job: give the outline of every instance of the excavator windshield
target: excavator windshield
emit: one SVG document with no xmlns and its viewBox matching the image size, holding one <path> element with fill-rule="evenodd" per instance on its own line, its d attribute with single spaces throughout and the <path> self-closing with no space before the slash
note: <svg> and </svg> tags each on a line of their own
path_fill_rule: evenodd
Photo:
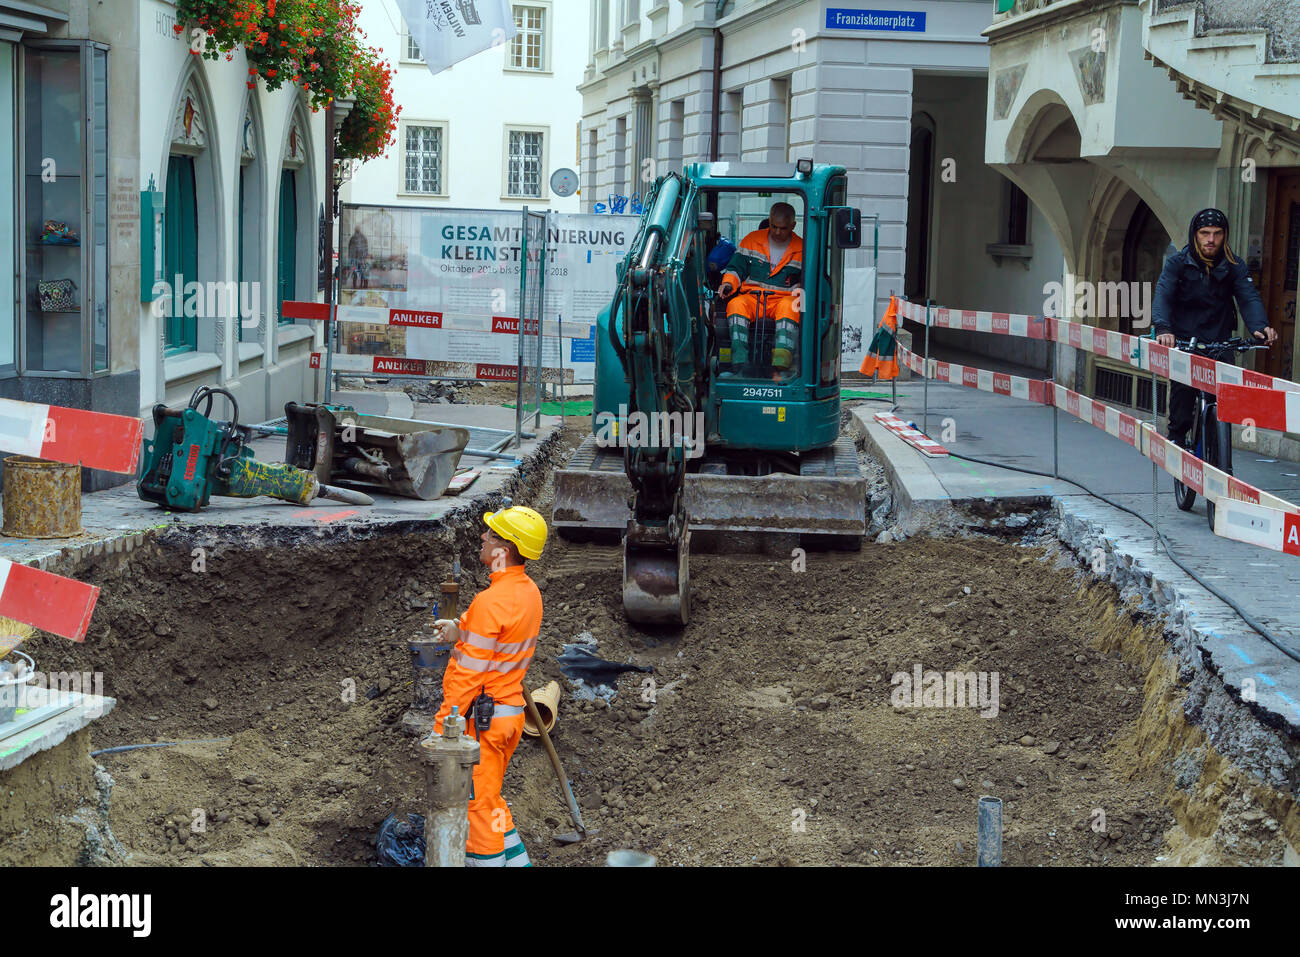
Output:
<svg viewBox="0 0 1300 957">
<path fill-rule="evenodd" d="M 805 311 L 804 291 L 806 204 L 801 193 L 774 190 L 769 192 L 706 190 L 700 194 L 701 211 L 713 213 L 717 231 L 708 237 L 708 264 L 705 281 L 714 294 L 709 317 L 714 329 L 719 372 L 722 378 L 784 381 L 799 376 L 803 359 L 800 328 Z"/>
</svg>

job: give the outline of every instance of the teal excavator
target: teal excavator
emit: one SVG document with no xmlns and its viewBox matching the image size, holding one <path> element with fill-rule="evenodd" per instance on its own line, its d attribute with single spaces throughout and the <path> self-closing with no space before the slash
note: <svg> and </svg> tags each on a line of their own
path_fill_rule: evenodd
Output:
<svg viewBox="0 0 1300 957">
<path fill-rule="evenodd" d="M 859 548 L 866 525 L 865 483 L 853 441 L 840 435 L 841 318 L 845 251 L 861 245 L 861 211 L 845 205 L 848 185 L 845 168 L 802 160 L 795 164 L 696 163 L 656 180 L 626 259 L 618 265 L 616 295 L 598 317 L 593 431 L 556 476 L 553 525 L 567 540 L 623 539 L 623 606 L 630 621 L 683 626 L 690 619 L 689 554 L 692 547 L 780 548 L 788 557 L 792 546 Z M 746 237 L 777 217 L 788 223 L 791 207 L 803 257 L 783 256 L 785 289 L 770 289 L 751 258 L 739 285 L 733 255 Z M 797 310 L 797 325 L 774 299 L 779 295 Z M 737 328 L 737 312 L 755 318 Z"/>
</svg>

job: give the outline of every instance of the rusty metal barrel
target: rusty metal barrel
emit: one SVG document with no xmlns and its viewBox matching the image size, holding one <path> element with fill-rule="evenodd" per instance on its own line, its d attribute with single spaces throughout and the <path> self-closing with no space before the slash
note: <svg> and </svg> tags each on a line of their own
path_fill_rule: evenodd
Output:
<svg viewBox="0 0 1300 957">
<path fill-rule="evenodd" d="M 81 466 L 55 462 L 19 455 L 4 458 L 3 491 L 3 534 L 8 537 L 31 538 L 66 538 L 81 535 Z"/>
</svg>

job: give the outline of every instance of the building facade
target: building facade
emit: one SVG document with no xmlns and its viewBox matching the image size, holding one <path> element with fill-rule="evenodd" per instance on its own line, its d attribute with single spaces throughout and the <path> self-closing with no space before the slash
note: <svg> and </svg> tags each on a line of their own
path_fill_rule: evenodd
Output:
<svg viewBox="0 0 1300 957">
<path fill-rule="evenodd" d="M 1295 380 L 1297 252 L 1300 247 L 1300 32 L 1286 5 L 1251 7 L 1215 0 L 1175 3 L 1164 0 L 1019 0 L 994 16 L 989 29 L 991 83 L 988 91 L 986 161 L 1017 184 L 1046 218 L 1063 251 L 1067 277 L 1075 282 L 1155 283 L 1169 246 L 1184 247 L 1191 215 L 1214 205 L 1229 214 L 1232 248 L 1247 261 L 1280 341 L 1276 348 L 1244 360 L 1273 375 Z M 1063 348 L 1060 367 L 1075 388 L 1110 401 L 1149 407 L 1151 393 L 1129 368 L 1097 357 Z M 1132 311 L 1078 317 L 1105 328 L 1143 332 Z"/>
<path fill-rule="evenodd" d="M 241 421 L 256 422 L 278 414 L 286 401 L 317 397 L 321 374 L 309 368 L 309 353 L 321 330 L 278 319 L 281 300 L 318 298 L 320 225 L 324 210 L 324 112 L 313 113 L 301 92 L 289 86 L 273 93 L 250 83 L 242 51 L 213 62 L 195 54 L 203 39 L 178 26 L 171 0 L 125 0 L 96 4 L 49 0 L 39 4 L 0 1 L 0 124 L 19 133 L 0 156 L 0 255 L 15 268 L 0 270 L 0 396 L 146 417 L 155 402 L 182 403 L 198 385 L 222 386 L 238 397 Z M 89 487 L 121 479 L 91 474 Z"/>
<path fill-rule="evenodd" d="M 385 58 L 397 66 L 393 96 L 402 106 L 396 143 L 385 156 L 364 164 L 340 190 L 342 203 L 488 209 L 535 207 L 577 213 L 579 197 L 554 195 L 549 182 L 556 169 L 576 170 L 581 100 L 575 88 L 582 78 L 587 28 L 585 5 L 575 0 L 528 0 L 511 4 L 519 34 L 513 41 L 479 53 L 433 76 L 406 29 L 395 0 L 363 0 L 360 21 L 370 43 L 381 47 Z"/>
<path fill-rule="evenodd" d="M 589 59 L 583 82 L 583 209 L 609 208 L 644 193 L 656 174 L 701 159 L 787 163 L 803 157 L 848 168 L 851 203 L 879 222 L 875 317 L 881 315 L 891 292 L 965 308 L 1039 312 L 1044 282 L 1060 278 L 1061 251 L 1041 215 L 998 173 L 985 166 L 982 148 L 988 67 L 988 46 L 982 34 L 992 16 L 987 3 L 962 0 L 901 0 L 888 6 L 899 16 L 891 22 L 872 21 L 866 7 L 817 0 L 591 0 Z M 864 247 L 846 259 L 849 269 L 870 267 L 872 252 Z M 1026 346 L 1024 360 L 1042 361 Z"/>
</svg>

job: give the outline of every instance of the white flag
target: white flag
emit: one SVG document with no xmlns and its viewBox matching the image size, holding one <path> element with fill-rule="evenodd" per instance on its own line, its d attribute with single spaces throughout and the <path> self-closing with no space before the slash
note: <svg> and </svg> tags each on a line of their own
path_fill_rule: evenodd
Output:
<svg viewBox="0 0 1300 957">
<path fill-rule="evenodd" d="M 431 73 L 436 74 L 458 62 L 484 50 L 509 42 L 517 33 L 509 0 L 397 0 L 400 11 Z"/>
</svg>

